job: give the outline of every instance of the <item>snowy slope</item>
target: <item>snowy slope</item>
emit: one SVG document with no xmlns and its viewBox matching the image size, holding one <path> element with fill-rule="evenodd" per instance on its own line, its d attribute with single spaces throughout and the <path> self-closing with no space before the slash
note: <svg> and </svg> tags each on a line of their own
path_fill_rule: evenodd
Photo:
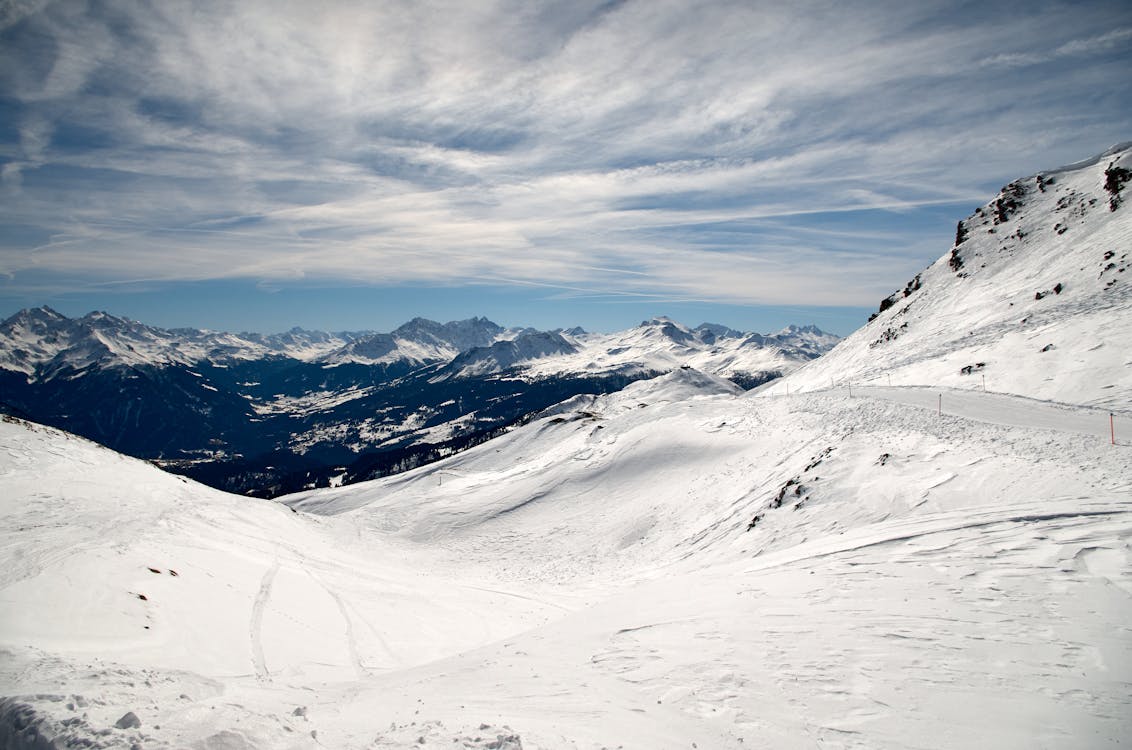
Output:
<svg viewBox="0 0 1132 750">
<path fill-rule="evenodd" d="M 228 729 L 256 732 L 261 747 L 312 746 L 305 720 L 275 702 L 309 703 L 311 686 L 325 682 L 346 683 L 456 653 L 541 623 L 559 608 L 509 592 L 492 591 L 473 582 L 431 578 L 406 550 L 386 545 L 374 551 L 343 524 L 330 525 L 302 517 L 279 505 L 216 492 L 62 432 L 9 419 L 0 424 L 0 495 L 2 564 L 0 568 L 0 695 L 11 697 L 34 685 L 33 694 L 0 702 L 0 748 L 21 747 L 12 722 L 38 704 L 43 736 L 58 738 L 57 747 L 177 746 L 234 747 Z M 140 728 L 109 729 L 128 709 L 145 718 Z M 239 696 L 269 695 L 270 710 L 243 705 Z M 302 740 L 286 742 L 291 730 L 301 731 Z"/>
<path fill-rule="evenodd" d="M 373 536 L 413 541 L 465 571 L 483 566 L 505 581 L 585 592 L 596 603 L 545 628 L 418 670 L 391 684 L 418 684 L 443 727 L 458 726 L 476 710 L 492 709 L 535 747 L 744 747 L 1065 747 L 1118 745 L 1130 729 L 1127 688 L 1132 646 L 1124 621 L 1132 612 L 1132 561 L 1127 535 L 1132 529 L 1132 446 L 1108 446 L 1107 413 L 996 395 L 950 392 L 947 404 L 979 415 L 972 420 L 917 405 L 836 393 L 772 398 L 706 394 L 670 401 L 672 383 L 653 382 L 583 403 L 460 456 L 384 482 L 296 497 L 295 507 L 359 521 Z M 408 718 L 408 701 L 381 714 L 398 723 Z M 431 747 L 451 738 L 438 726 Z"/>
<path fill-rule="evenodd" d="M 1106 175 L 1132 169 L 1132 144 L 1125 144 L 1085 162 L 1016 181 L 961 223 L 956 237 L 962 241 L 881 306 L 888 308 L 829 353 L 770 389 L 772 393 L 854 384 L 949 386 L 985 389 L 1067 402 L 1126 407 L 1132 400 L 1132 352 L 1128 314 L 1132 306 L 1132 209 L 1127 196 L 1132 187 L 1124 185 L 1118 193 L 1105 187 L 1123 183 Z"/>
<path fill-rule="evenodd" d="M 19 710 L 40 735 L 79 738 L 109 747 L 336 747 L 713 748 L 818 746 L 885 748 L 1043 747 L 1118 746 L 1132 728 L 1127 710 L 1132 606 L 1132 445 L 1108 446 L 1106 413 L 959 391 L 950 399 L 980 413 L 977 421 L 891 400 L 834 393 L 768 397 L 736 396 L 719 381 L 686 371 L 568 408 L 459 456 L 388 480 L 294 497 L 286 507 L 217 494 L 57 432 L 0 425 L 4 518 L 0 677 L 6 722 Z M 1070 429 L 1050 429 L 1045 409 L 1061 410 Z M 143 722 L 135 729 L 111 728 L 129 709 Z"/>
</svg>

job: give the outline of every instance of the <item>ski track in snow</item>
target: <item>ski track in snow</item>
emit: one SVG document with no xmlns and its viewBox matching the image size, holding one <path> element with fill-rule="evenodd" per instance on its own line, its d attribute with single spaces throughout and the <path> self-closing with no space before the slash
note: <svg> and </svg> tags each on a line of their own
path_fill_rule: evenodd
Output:
<svg viewBox="0 0 1132 750">
<path fill-rule="evenodd" d="M 252 662 L 257 679 L 264 682 L 270 682 L 270 677 L 265 658 L 263 644 L 263 624 L 264 614 L 270 598 L 274 580 L 281 566 L 277 559 L 264 574 L 254 600 L 249 625 L 249 630 L 252 658 Z"/>
<path fill-rule="evenodd" d="M 345 626 L 345 634 L 352 664 L 358 680 L 374 674 L 364 663 L 355 632 L 354 618 L 351 614 L 347 600 L 336 590 L 326 584 L 323 580 L 308 569 L 304 567 L 304 571 L 334 600 Z M 388 649 L 388 645 L 382 640 L 382 645 L 389 656 L 393 658 L 393 653 Z M 380 640 L 380 635 L 376 630 L 369 626 L 374 633 Z"/>
</svg>

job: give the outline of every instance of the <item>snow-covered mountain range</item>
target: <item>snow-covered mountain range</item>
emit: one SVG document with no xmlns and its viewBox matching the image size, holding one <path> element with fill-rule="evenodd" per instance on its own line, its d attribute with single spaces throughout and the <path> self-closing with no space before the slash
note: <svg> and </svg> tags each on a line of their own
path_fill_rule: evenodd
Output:
<svg viewBox="0 0 1132 750">
<path fill-rule="evenodd" d="M 359 333 L 330 333 L 294 328 L 284 333 L 268 335 L 249 333 L 238 334 L 192 329 L 161 329 L 103 312 L 94 312 L 77 319 L 68 318 L 48 307 L 22 310 L 0 323 L 0 369 L 26 374 L 30 379 L 48 379 L 61 375 L 66 377 L 91 368 L 176 365 L 189 366 L 205 362 L 220 364 L 243 360 L 287 358 L 303 361 L 321 360 L 336 353 L 367 334 Z"/>
<path fill-rule="evenodd" d="M 1132 384 L 1113 363 L 1109 338 L 1074 348 L 1068 338 L 1088 335 L 1099 305 L 1117 328 L 1132 329 L 1117 262 L 1097 292 L 1068 297 L 1098 248 L 1087 240 L 1041 251 L 1050 238 L 1023 227 L 1022 243 L 992 255 L 969 231 L 958 255 L 1007 291 L 1047 278 L 1069 302 L 1047 318 L 1041 336 L 1065 343 L 1028 360 L 1028 339 L 983 340 L 988 362 L 1018 362 L 1009 388 L 971 388 L 969 374 L 934 383 L 966 359 L 968 342 L 1019 299 L 989 295 L 974 273 L 926 272 L 872 322 L 825 357 L 763 388 L 744 392 L 725 377 L 681 367 L 610 393 L 572 395 L 516 429 L 445 459 L 376 481 L 299 493 L 274 502 L 226 495 L 54 429 L 7 417 L 0 429 L 0 748 L 474 748 L 499 750 L 802 747 L 903 749 L 1120 747 L 1132 733 L 1132 542 Z M 1053 176 L 1086 196 L 1081 237 L 1112 238 L 1115 261 L 1132 225 L 1132 213 L 1107 186 L 1129 152 L 1118 150 Z M 888 355 L 894 378 L 863 379 L 870 343 L 907 317 L 905 356 Z M 927 333 L 928 320 L 897 308 L 917 299 L 948 317 L 949 328 Z M 1058 206 L 1016 201 L 1034 227 Z M 1116 373 L 1102 389 L 1088 380 L 1107 367 Z M 1052 370 L 1068 382 L 1052 386 L 1043 377 Z"/>
<path fill-rule="evenodd" d="M 389 333 L 292 331 L 273 335 L 156 328 L 98 311 L 72 320 L 46 307 L 22 311 L 0 323 L 0 382 L 4 387 L 1 407 L 12 414 L 70 430 L 137 457 L 147 458 L 221 488 L 269 496 L 304 487 L 355 481 L 414 466 L 478 442 L 560 400 L 581 392 L 612 392 L 633 381 L 689 365 L 725 376 L 747 387 L 762 384 L 825 352 L 840 339 L 817 329 L 792 327 L 768 336 L 738 332 L 710 323 L 693 330 L 666 318 L 651 319 L 632 329 L 612 335 L 502 327 L 482 317 L 440 324 L 417 317 Z"/>
<path fill-rule="evenodd" d="M 424 365 L 452 363 L 448 376 L 471 377 L 521 368 L 535 377 L 568 373 L 657 373 L 688 365 L 727 376 L 785 372 L 830 350 L 841 338 L 812 326 L 790 326 L 775 334 L 745 333 L 707 322 L 692 330 L 664 316 L 644 321 L 639 327 L 612 334 L 596 334 L 578 330 L 544 332 L 529 328 L 504 328 L 483 317 L 445 323 L 416 318 L 389 333 L 308 331 L 297 327 L 279 334 L 232 333 L 183 328 L 163 329 L 97 311 L 73 320 L 47 307 L 22 310 L 0 323 L 0 369 L 23 374 L 31 381 L 71 376 L 95 367 L 103 369 L 137 366 L 202 365 L 224 366 L 251 361 L 289 359 L 323 365 Z"/>
</svg>

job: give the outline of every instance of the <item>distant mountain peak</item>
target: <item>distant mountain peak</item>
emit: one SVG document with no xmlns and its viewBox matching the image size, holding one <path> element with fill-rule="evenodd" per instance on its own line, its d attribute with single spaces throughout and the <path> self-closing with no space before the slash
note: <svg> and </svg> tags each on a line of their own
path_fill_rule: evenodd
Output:
<svg viewBox="0 0 1132 750">
<path fill-rule="evenodd" d="M 26 324 L 30 322 L 53 323 L 67 321 L 70 319 L 48 306 L 44 305 L 38 307 L 22 309 L 4 320 L 0 325 L 8 327 L 22 323 Z"/>
<path fill-rule="evenodd" d="M 789 334 L 810 334 L 818 336 L 825 336 L 832 335 L 813 324 L 800 325 L 789 324 L 780 331 L 778 335 Z"/>
<path fill-rule="evenodd" d="M 662 327 L 668 325 L 674 325 L 682 328 L 684 327 L 681 323 L 665 315 L 658 315 L 641 322 L 639 327 Z"/>
</svg>

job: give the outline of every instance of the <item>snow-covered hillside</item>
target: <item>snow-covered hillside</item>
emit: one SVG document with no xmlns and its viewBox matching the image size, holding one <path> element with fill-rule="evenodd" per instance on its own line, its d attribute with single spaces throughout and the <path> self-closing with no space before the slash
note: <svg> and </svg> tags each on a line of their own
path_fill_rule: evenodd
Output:
<svg viewBox="0 0 1132 750">
<path fill-rule="evenodd" d="M 290 748 L 679 749 L 698 748 L 1120 748 L 1132 732 L 1132 425 L 1128 381 L 1118 377 L 1104 390 L 1088 385 L 1089 370 L 1064 368 L 1065 390 L 1051 391 L 1037 362 L 1022 358 L 1008 394 L 980 390 L 921 382 L 970 353 L 948 331 L 983 331 L 983 306 L 965 307 L 972 288 L 1025 289 L 1038 264 L 1018 245 L 1013 265 L 970 238 L 959 246 L 966 278 L 930 271 L 866 330 L 892 325 L 893 310 L 920 299 L 952 327 L 907 311 L 908 361 L 872 386 L 859 377 L 873 348 L 857 334 L 838 347 L 845 375 L 817 361 L 765 390 L 745 393 L 717 375 L 685 367 L 602 396 L 574 396 L 520 428 L 457 455 L 394 477 L 262 502 L 214 492 L 60 432 L 9 419 L 0 429 L 0 747 Z M 1073 297 L 1068 268 L 1084 266 L 1096 246 L 1085 242 L 1050 250 L 1044 266 L 1065 271 L 1043 334 L 1064 342 L 1088 332 L 1106 292 Z M 1123 236 L 1120 206 L 1103 217 L 1086 209 L 1080 218 L 1094 239 Z M 660 320 L 641 335 L 672 340 L 730 334 L 704 327 L 698 334 Z M 1106 165 L 1100 163 L 1042 179 L 1047 191 Z M 1132 312 L 1122 303 L 1104 308 L 1115 326 L 1132 329 Z M 1115 339 L 1104 331 L 1085 365 L 1099 366 Z M 983 289 L 987 321 L 1001 314 Z"/>
<path fill-rule="evenodd" d="M 403 545 L 372 545 L 344 524 L 330 524 L 296 514 L 282 505 L 217 492 L 62 432 L 8 418 L 0 426 L 0 515 L 0 602 L 0 747 L 246 747 L 239 738 L 244 733 L 259 747 L 316 746 L 312 724 L 293 708 L 313 705 L 312 685 L 349 685 L 387 672 L 443 658 L 543 623 L 561 608 L 474 582 L 430 575 L 415 551 Z M 129 711 L 142 718 L 140 727 L 112 728 Z"/>
<path fill-rule="evenodd" d="M 847 384 L 916 385 L 977 388 L 1075 403 L 1127 407 L 1132 386 L 1132 338 L 1129 320 L 1132 307 L 1132 205 L 1129 200 L 1132 148 L 1131 142 L 1114 148 L 1097 158 L 1012 182 L 996 197 L 958 225 L 955 247 L 882 304 L 878 316 L 822 358 L 783 382 L 771 386 L 771 393 L 785 393 L 788 388 L 809 390 Z"/>
</svg>

